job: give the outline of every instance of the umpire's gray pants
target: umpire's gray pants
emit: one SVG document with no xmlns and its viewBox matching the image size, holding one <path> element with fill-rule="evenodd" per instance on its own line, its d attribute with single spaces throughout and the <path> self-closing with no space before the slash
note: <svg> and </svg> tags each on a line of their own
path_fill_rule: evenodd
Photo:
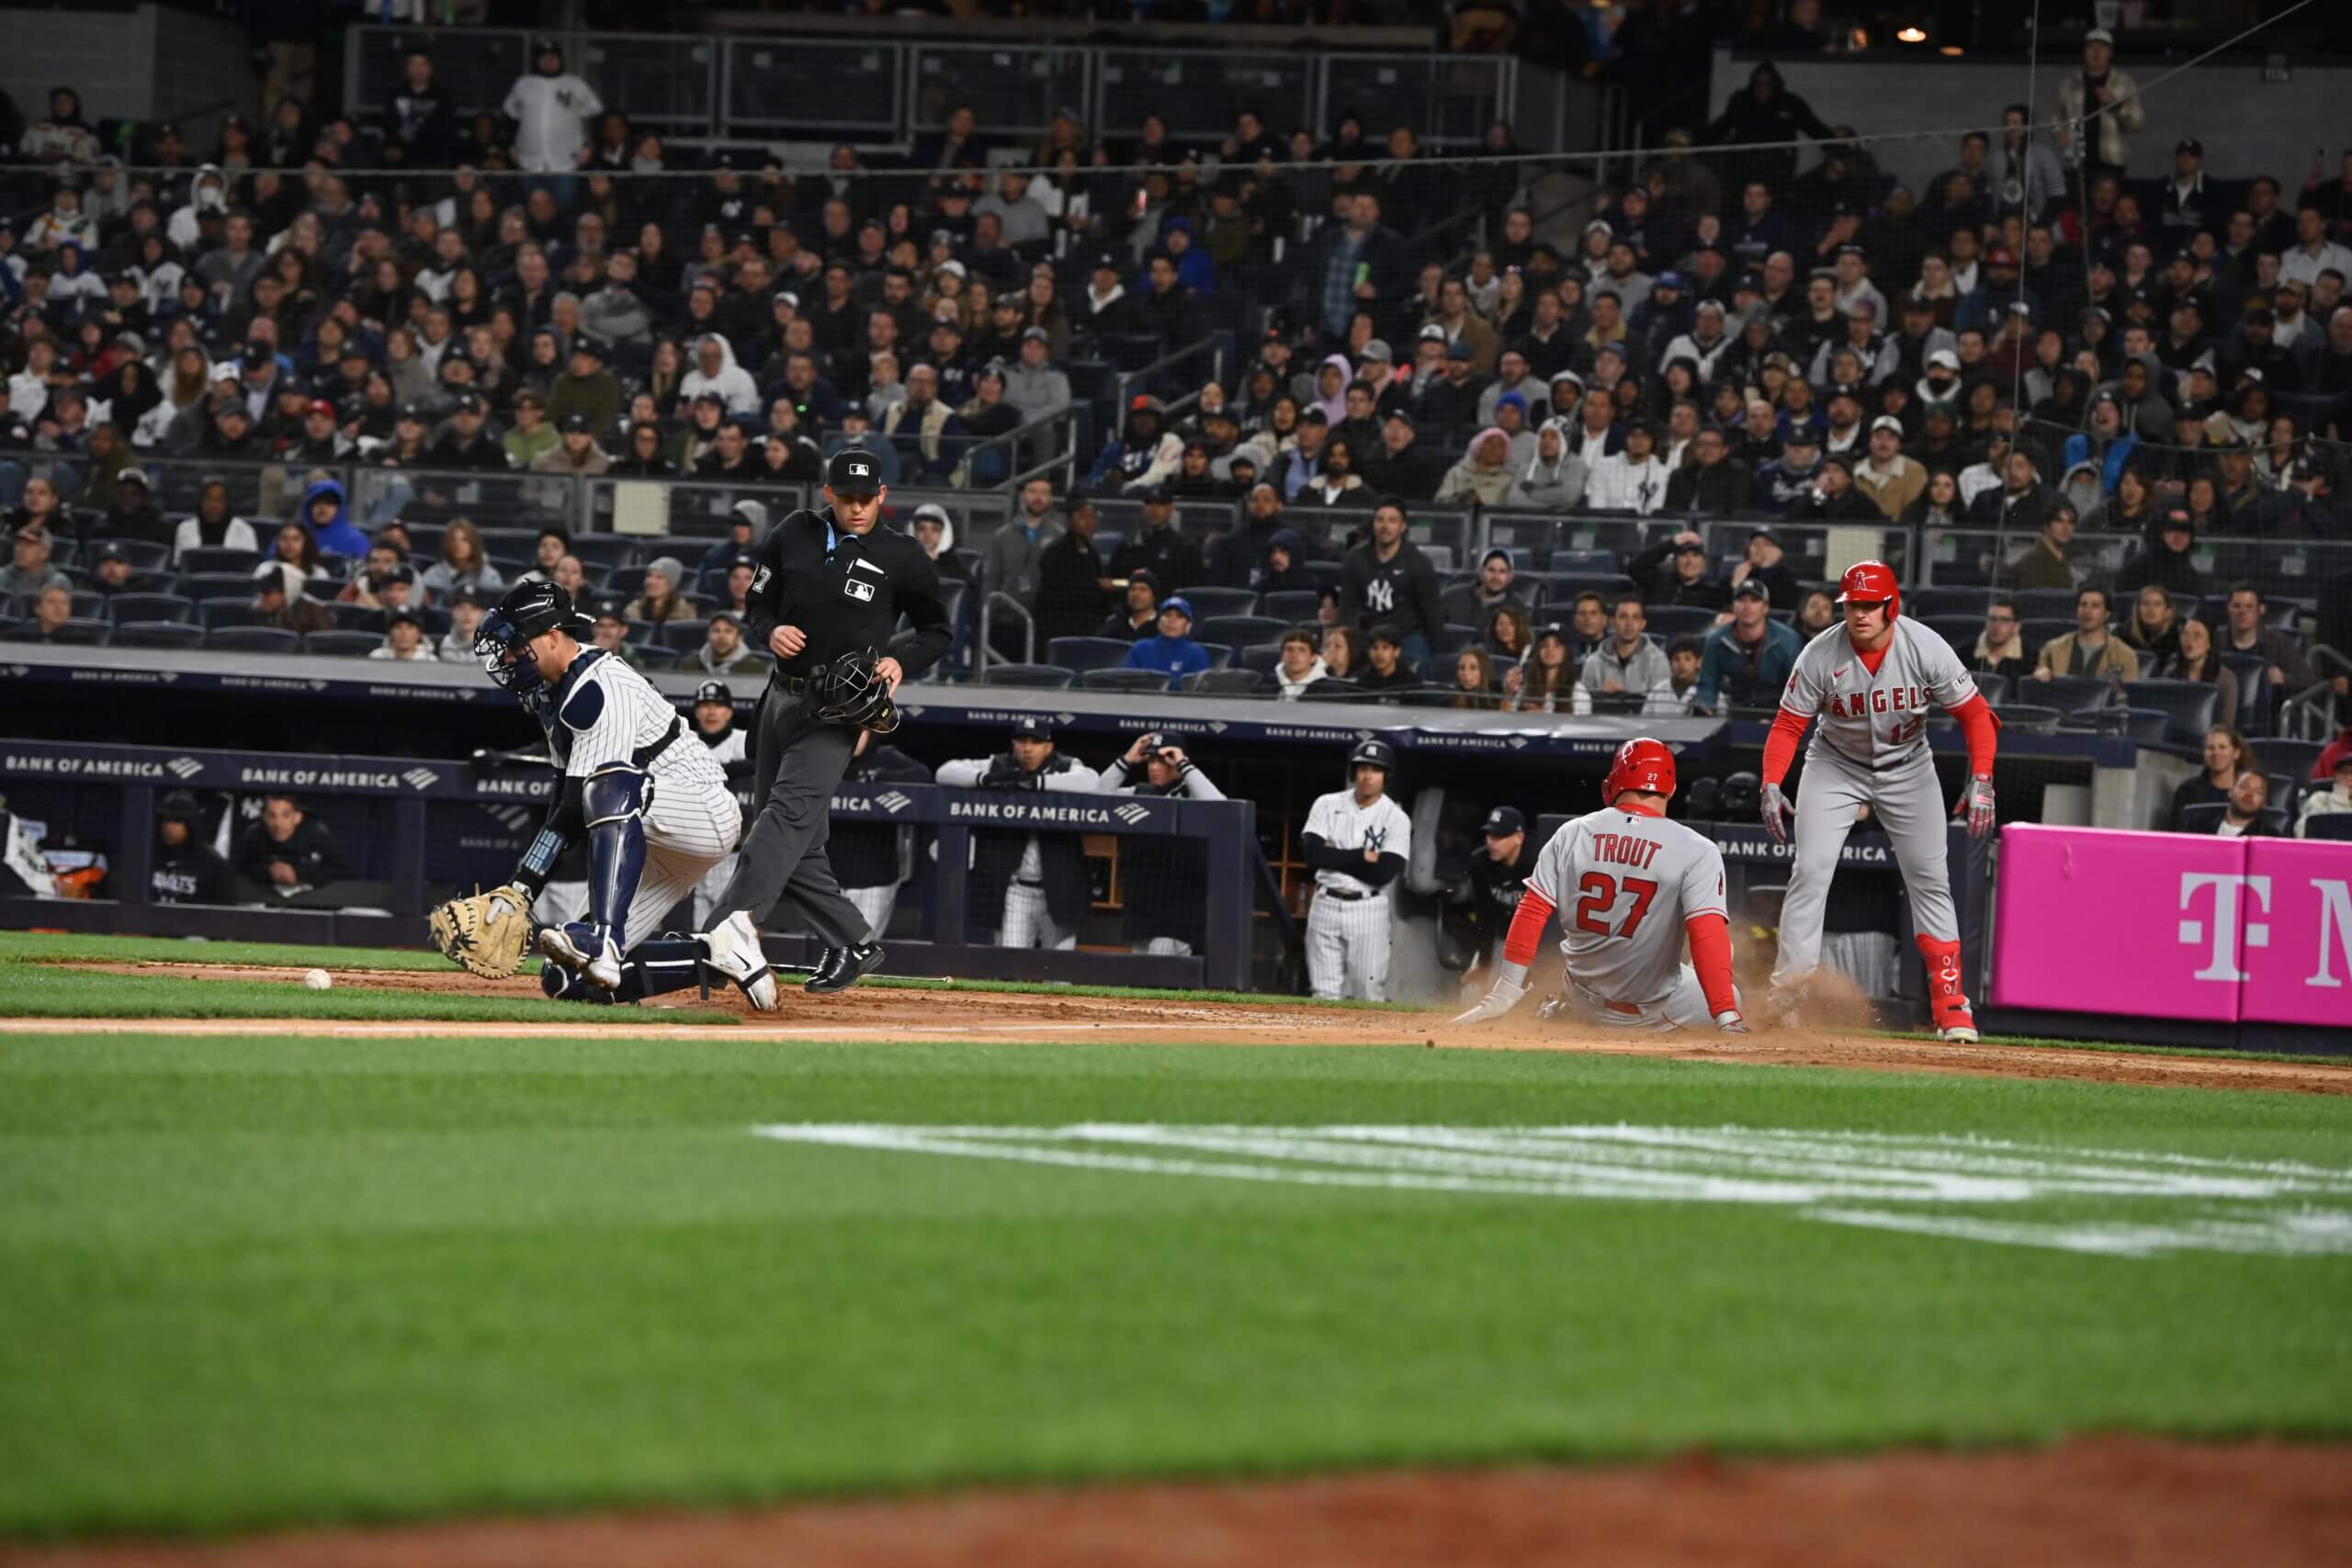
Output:
<svg viewBox="0 0 2352 1568">
<path fill-rule="evenodd" d="M 738 853 L 734 875 L 712 907 L 709 930 L 738 910 L 748 911 L 755 925 L 781 929 L 798 928 L 830 947 L 862 945 L 873 938 L 867 921 L 839 886 L 826 853 L 831 799 L 854 755 L 856 730 L 815 720 L 801 698 L 771 688 L 762 706 L 756 739 L 755 773 L 758 813 Z"/>
</svg>

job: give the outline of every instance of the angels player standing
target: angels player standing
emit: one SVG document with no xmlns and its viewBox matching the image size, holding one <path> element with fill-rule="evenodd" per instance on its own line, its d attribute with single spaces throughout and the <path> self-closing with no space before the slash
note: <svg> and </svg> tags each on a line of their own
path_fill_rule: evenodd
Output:
<svg viewBox="0 0 2352 1568">
<path fill-rule="evenodd" d="M 1847 570 L 1840 581 L 1844 623 L 1821 631 L 1799 655 L 1764 751 L 1761 816 L 1776 842 L 1789 842 L 1781 785 L 1809 720 L 1820 720 L 1806 749 L 1806 780 L 1794 809 L 1795 863 L 1784 899 L 1771 1006 L 1776 1018 L 1794 1020 L 1801 987 L 1819 963 L 1822 926 L 1830 881 L 1860 807 L 1868 806 L 1893 845 L 1912 908 L 1915 939 L 1926 965 L 1932 1018 L 1940 1040 L 1974 1043 L 1979 1038 L 1962 981 L 1958 918 L 1949 884 L 1943 802 L 1925 732 L 1930 704 L 1954 715 L 1967 738 L 1971 777 L 1962 801 L 1973 838 L 1991 831 L 1996 817 L 1992 775 L 1998 724 L 1969 673 L 1943 639 L 1900 616 L 1899 580 L 1885 563 L 1866 560 Z"/>
<path fill-rule="evenodd" d="M 1386 1001 L 1390 951 L 1390 886 L 1410 858 L 1410 819 L 1385 792 L 1394 766 L 1394 751 L 1385 741 L 1361 741 L 1350 756 L 1351 788 L 1325 795 L 1314 801 L 1301 836 L 1302 852 L 1316 871 L 1316 895 L 1306 920 L 1306 946 L 1310 987 L 1315 998 Z"/>
<path fill-rule="evenodd" d="M 1493 987 L 1480 1002 L 1453 1021 L 1461 1025 L 1503 1016 L 1525 996 L 1527 973 L 1555 913 L 1562 917 L 1567 1005 L 1590 1022 L 1623 1028 L 1659 1032 L 1712 1022 L 1723 1032 L 1747 1032 L 1733 979 L 1721 852 L 1713 841 L 1663 816 L 1677 784 L 1671 750 L 1653 738 L 1637 738 L 1620 747 L 1601 790 L 1608 806 L 1563 827 L 1544 846 L 1517 905 Z M 1692 963 L 1680 962 L 1686 937 Z"/>
</svg>

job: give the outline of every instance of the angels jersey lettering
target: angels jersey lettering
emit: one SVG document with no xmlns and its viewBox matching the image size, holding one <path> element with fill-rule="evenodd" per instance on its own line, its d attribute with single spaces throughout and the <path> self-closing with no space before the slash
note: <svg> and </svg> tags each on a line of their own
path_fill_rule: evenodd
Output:
<svg viewBox="0 0 2352 1568">
<path fill-rule="evenodd" d="M 1648 1007 L 1665 1001 L 1681 981 L 1686 921 L 1694 915 L 1725 913 L 1724 864 L 1715 843 L 1673 820 L 1608 807 L 1565 825 L 1544 846 L 1526 887 L 1552 903 L 1566 938 L 1561 944 L 1569 977 L 1604 998 Z"/>
<path fill-rule="evenodd" d="M 1785 711 L 1820 718 L 1807 751 L 1826 745 L 1840 756 L 1874 771 L 1926 751 L 1926 722 L 1937 712 L 1962 705 L 1978 694 L 1972 677 L 1947 642 L 1909 618 L 1898 617 L 1875 672 L 1868 668 L 1842 623 L 1816 635 L 1801 652 L 1780 704 Z"/>
</svg>

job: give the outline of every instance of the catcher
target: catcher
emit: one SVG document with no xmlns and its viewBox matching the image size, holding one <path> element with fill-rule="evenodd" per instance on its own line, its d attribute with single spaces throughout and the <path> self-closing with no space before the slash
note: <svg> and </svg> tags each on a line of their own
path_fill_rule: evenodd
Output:
<svg viewBox="0 0 2352 1568">
<path fill-rule="evenodd" d="M 430 918 L 433 939 L 447 957 L 480 976 L 503 978 L 514 975 L 528 945 L 545 955 L 541 985 L 550 998 L 600 1003 L 629 1001 L 697 984 L 705 964 L 741 987 L 756 1009 L 775 1009 L 777 987 L 748 920 L 741 917 L 700 936 L 656 936 L 666 915 L 709 869 L 735 850 L 742 812 L 709 750 L 693 741 L 672 705 L 627 663 L 579 640 L 591 626 L 560 586 L 541 582 L 517 585 L 481 622 L 474 648 L 491 676 L 541 723 L 560 782 L 545 821 L 506 886 L 438 907 Z M 589 850 L 589 908 L 586 920 L 534 928 L 529 908 L 566 846 L 584 838 Z"/>
</svg>

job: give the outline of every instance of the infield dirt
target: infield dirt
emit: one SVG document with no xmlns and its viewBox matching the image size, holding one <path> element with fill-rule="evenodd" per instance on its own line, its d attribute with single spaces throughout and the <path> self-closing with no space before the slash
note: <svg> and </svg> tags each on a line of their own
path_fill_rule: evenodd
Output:
<svg viewBox="0 0 2352 1568">
<path fill-rule="evenodd" d="M 1001 1491 L 722 1513 L 652 1513 L 461 1521 L 386 1530 L 318 1530 L 212 1543 L 96 1543 L 0 1552 L 0 1564 L 62 1568 L 514 1568 L 528 1564 L 741 1567 L 793 1562 L 838 1568 L 1403 1568 L 1408 1564 L 1635 1568 L 1881 1568 L 2039 1563 L 2159 1568 L 2232 1562 L 2290 1568 L 2352 1562 L 2352 1448 L 2259 1443 L 2209 1447 L 2132 1438 L 2091 1438 L 2038 1451 L 1960 1454 L 1911 1451 L 1819 1461 L 1732 1462 L 1700 1454 L 1646 1466 L 1353 1474 L 1288 1482 L 1136 1484 L 1057 1491 Z"/>
<path fill-rule="evenodd" d="M 679 1004 L 741 1013 L 744 1023 L 715 1029 L 662 1021 L 660 1006 L 647 1003 L 642 1032 L 625 1024 L 601 1026 L 597 1035 L 875 1042 L 954 1039 L 1248 1045 L 1416 1045 L 1447 1049 L 1558 1051 L 1753 1065 L 1937 1073 L 2207 1089 L 2352 1095 L 2352 1066 L 2050 1046 L 1956 1045 L 1852 1032 L 1764 1031 L 1742 1036 L 1694 1032 L 1663 1036 L 1624 1035 L 1520 1016 L 1474 1028 L 1453 1028 L 1444 1013 L 1330 1010 L 1279 1003 L 1196 1002 L 1027 992 L 864 987 L 820 999 L 786 987 L 779 1012 L 754 1013 L 732 987 L 716 991 L 707 1004 L 690 991 L 676 994 Z M 551 1003 L 547 1024 L 209 1019 L 200 1021 L 0 1019 L 0 1032 L 362 1038 L 570 1035 L 560 1011 Z M 533 980 L 488 981 L 459 972 L 368 970 L 333 971 L 336 987 L 514 998 L 532 994 Z M 168 963 L 71 964 L 104 973 L 301 985 L 300 969 Z"/>
</svg>

